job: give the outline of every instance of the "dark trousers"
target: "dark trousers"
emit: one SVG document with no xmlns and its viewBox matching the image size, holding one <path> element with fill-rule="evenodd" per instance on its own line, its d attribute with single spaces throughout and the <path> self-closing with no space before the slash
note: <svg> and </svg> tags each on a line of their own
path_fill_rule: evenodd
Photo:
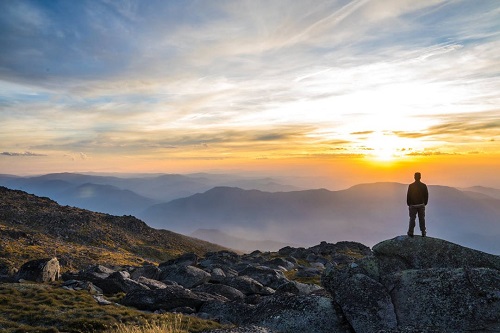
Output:
<svg viewBox="0 0 500 333">
<path fill-rule="evenodd" d="M 420 231 L 421 231 L 423 235 L 426 231 L 425 220 L 425 205 L 418 205 L 414 206 L 409 206 L 409 215 L 410 217 L 408 234 L 412 234 L 414 233 L 415 223 L 417 215 L 418 215 Z"/>
</svg>

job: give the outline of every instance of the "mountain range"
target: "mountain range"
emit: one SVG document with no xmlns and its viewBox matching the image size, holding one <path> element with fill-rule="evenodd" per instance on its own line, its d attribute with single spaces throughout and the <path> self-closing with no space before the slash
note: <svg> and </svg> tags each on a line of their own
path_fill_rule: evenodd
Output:
<svg viewBox="0 0 500 333">
<path fill-rule="evenodd" d="M 62 173 L 30 177 L 0 175 L 0 185 L 51 198 L 62 205 L 67 205 L 115 215 L 135 215 L 154 228 L 165 229 L 188 235 L 194 234 L 199 238 L 243 251 L 248 251 L 252 248 L 263 250 L 275 250 L 282 245 L 309 246 L 324 241 L 354 240 L 369 245 L 405 232 L 408 224 L 408 214 L 405 200 L 407 185 L 396 183 L 377 183 L 357 185 L 345 190 L 333 191 L 322 189 L 304 189 L 282 183 L 276 179 L 205 173 L 185 175 L 164 174 L 127 176 Z M 445 186 L 430 185 L 430 200 L 427 209 L 427 226 L 429 235 L 446 239 L 473 248 L 492 253 L 500 253 L 500 246 L 497 241 L 500 237 L 500 190 L 479 186 L 459 189 Z"/>
<path fill-rule="evenodd" d="M 87 174 L 62 173 L 44 175 L 28 177 L 21 177 L 10 175 L 0 175 L 0 185 L 13 189 L 22 190 L 36 195 L 49 197 L 62 205 L 68 205 L 105 213 L 117 215 L 137 215 L 154 204 L 166 202 L 209 190 L 215 186 L 229 186 L 247 189 L 258 189 L 271 192 L 296 190 L 300 188 L 294 186 L 281 184 L 277 180 L 270 178 L 261 178 L 224 174 L 216 174 L 200 173 L 187 175 L 169 174 L 151 175 L 147 174 L 131 175 L 127 177 L 106 176 Z"/>
<path fill-rule="evenodd" d="M 273 193 L 256 190 L 246 190 L 228 187 L 217 187 L 203 193 L 153 206 L 139 216 L 153 227 L 170 229 L 183 233 L 189 233 L 200 228 L 212 228 L 223 230 L 229 234 L 254 239 L 270 239 L 286 243 L 300 244 L 305 246 L 323 241 L 353 240 L 372 246 L 379 240 L 406 232 L 408 225 L 408 212 L 406 204 L 406 195 L 407 185 L 396 183 L 374 183 L 354 186 L 348 189 L 339 191 L 330 191 L 323 189 Z M 490 253 L 500 253 L 500 222 L 500 200 L 482 193 L 458 190 L 452 187 L 429 185 L 430 199 L 427 209 L 427 228 L 429 234 Z"/>
</svg>

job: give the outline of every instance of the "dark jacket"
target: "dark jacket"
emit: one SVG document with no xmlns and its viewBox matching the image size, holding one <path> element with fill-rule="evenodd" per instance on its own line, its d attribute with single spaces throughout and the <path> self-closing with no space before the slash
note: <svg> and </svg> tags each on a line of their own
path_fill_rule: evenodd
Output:
<svg viewBox="0 0 500 333">
<path fill-rule="evenodd" d="M 419 181 L 416 181 L 409 185 L 407 195 L 407 204 L 408 206 L 412 205 L 416 205 L 423 204 L 427 205 L 428 201 L 428 190 L 426 184 L 423 183 Z"/>
</svg>

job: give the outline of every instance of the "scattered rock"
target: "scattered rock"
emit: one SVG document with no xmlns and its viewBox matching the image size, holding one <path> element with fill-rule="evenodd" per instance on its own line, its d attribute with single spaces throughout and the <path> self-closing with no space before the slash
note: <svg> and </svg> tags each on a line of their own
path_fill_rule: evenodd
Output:
<svg viewBox="0 0 500 333">
<path fill-rule="evenodd" d="M 69 280 L 64 282 L 63 281 L 62 288 L 63 288 L 67 290 L 85 290 L 89 292 L 90 294 L 95 295 L 102 295 L 103 293 L 102 289 L 96 286 L 92 283 L 87 281 Z"/>
<path fill-rule="evenodd" d="M 94 295 L 93 297 L 99 305 L 110 305 L 114 303 L 107 300 L 101 295 Z"/>
<path fill-rule="evenodd" d="M 222 333 L 284 332 L 347 333 L 375 332 L 384 333 L 462 332 L 467 331 L 500 332 L 500 257 L 469 249 L 439 239 L 401 236 L 377 244 L 372 251 L 362 244 L 351 242 L 332 244 L 324 242 L 308 249 L 286 247 L 275 253 L 257 251 L 242 256 L 230 251 L 211 252 L 204 257 L 187 254 L 159 265 L 147 264 L 141 267 L 110 268 L 96 265 L 75 273 L 65 273 L 62 288 L 70 290 L 88 290 L 99 304 L 110 304 L 102 295 L 125 292 L 122 304 L 157 313 L 177 312 L 241 326 L 237 328 L 214 331 Z M 41 281 L 59 278 L 58 265 L 47 264 L 56 258 L 26 263 L 15 276 L 20 280 Z M 322 287 L 290 280 L 287 276 L 314 278 L 321 276 Z"/>
</svg>

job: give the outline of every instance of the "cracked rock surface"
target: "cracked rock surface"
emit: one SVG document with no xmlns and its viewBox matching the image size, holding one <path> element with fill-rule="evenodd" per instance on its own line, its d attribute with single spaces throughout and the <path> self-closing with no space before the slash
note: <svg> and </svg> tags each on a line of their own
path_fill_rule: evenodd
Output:
<svg viewBox="0 0 500 333">
<path fill-rule="evenodd" d="M 500 257 L 467 248 L 438 239 L 430 238 L 400 236 L 380 243 L 373 247 L 373 256 L 366 257 L 348 265 L 328 266 L 322 277 L 322 284 L 333 296 L 355 332 L 464 332 L 498 332 L 500 328 Z"/>
</svg>

